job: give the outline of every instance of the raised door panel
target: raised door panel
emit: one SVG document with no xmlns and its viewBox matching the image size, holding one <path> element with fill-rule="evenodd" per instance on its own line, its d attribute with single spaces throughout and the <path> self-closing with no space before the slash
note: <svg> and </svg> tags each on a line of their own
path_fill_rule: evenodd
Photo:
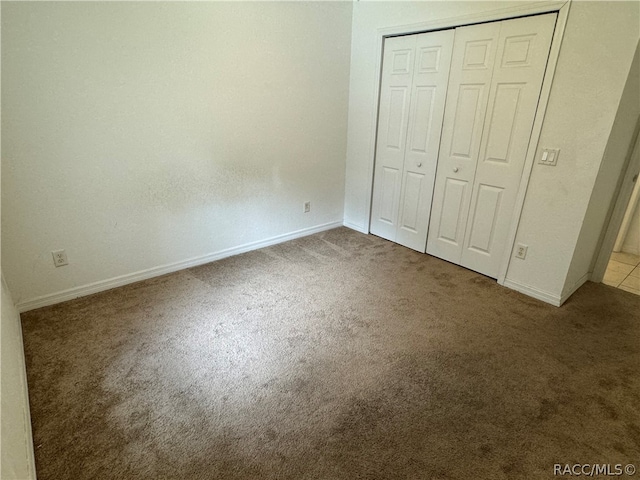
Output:
<svg viewBox="0 0 640 480">
<path fill-rule="evenodd" d="M 445 183 L 444 192 L 444 200 L 442 203 L 442 208 L 440 212 L 438 225 L 434 233 L 438 240 L 455 246 L 459 246 L 461 238 L 460 231 L 463 228 L 461 211 L 466 202 L 466 198 L 468 194 L 468 182 L 455 179 L 448 178 Z"/>
<path fill-rule="evenodd" d="M 481 123 L 483 119 L 481 115 L 484 109 L 482 101 L 485 97 L 483 94 L 486 85 L 480 84 L 463 84 L 459 86 L 455 113 L 451 127 L 451 140 L 449 148 L 449 159 L 470 160 L 474 156 L 475 150 L 475 139 L 478 137 L 481 130 Z"/>
<path fill-rule="evenodd" d="M 424 187 L 425 177 L 424 175 L 411 172 L 407 172 L 404 181 L 404 190 L 403 201 L 401 211 L 400 228 L 410 233 L 417 233 L 420 227 L 419 206 L 421 202 L 421 193 Z"/>
<path fill-rule="evenodd" d="M 421 252 L 425 251 L 439 148 L 453 45 L 454 30 L 447 30 L 417 35 L 414 71 L 411 92 L 411 99 L 407 138 L 399 214 L 400 221 L 396 239 L 398 243 Z"/>
<path fill-rule="evenodd" d="M 471 188 L 479 155 L 483 129 L 498 44 L 500 22 L 456 28 L 454 46 L 437 169 L 426 252 L 455 263 L 460 263 L 471 198 Z"/>
<path fill-rule="evenodd" d="M 385 40 L 381 80 L 380 101 L 377 135 L 373 193 L 370 226 L 371 233 L 395 242 L 398 223 L 398 212 L 406 146 L 407 128 L 410 106 L 411 89 L 415 59 L 415 36 L 389 38 Z"/>
<path fill-rule="evenodd" d="M 403 86 L 390 88 L 387 109 L 388 110 L 382 130 L 382 136 L 380 146 L 385 150 L 394 150 L 398 151 L 402 149 L 404 140 L 406 115 L 408 104 L 408 88 Z"/>
<path fill-rule="evenodd" d="M 414 93 L 415 111 L 414 117 L 412 120 L 410 140 L 409 148 L 412 153 L 421 154 L 425 154 L 429 148 L 429 135 L 434 114 L 434 105 L 438 91 L 435 86 L 420 86 L 415 89 Z"/>
<path fill-rule="evenodd" d="M 460 264 L 496 279 L 505 254 L 506 244 L 509 227 L 513 220 L 513 210 L 529 143 L 541 87 L 556 20 L 556 14 L 502 21 L 497 53 L 480 150 L 480 155 L 473 184 L 470 210 L 474 214 L 469 217 L 466 229 L 465 243 Z"/>
<path fill-rule="evenodd" d="M 381 198 L 379 212 L 379 221 L 384 222 L 390 225 L 393 225 L 395 213 L 395 208 L 397 193 L 397 187 L 399 183 L 399 169 L 384 167 L 381 172 L 381 180 L 380 185 L 381 189 L 380 194 Z"/>
<path fill-rule="evenodd" d="M 493 100 L 490 110 L 491 115 L 488 121 L 486 137 L 486 147 L 483 162 L 497 162 L 505 164 L 509 162 L 511 158 L 511 148 L 514 142 L 516 129 L 515 128 L 519 111 L 522 107 L 522 90 L 526 84 L 516 83 L 504 83 L 496 86 L 495 94 Z"/>
<path fill-rule="evenodd" d="M 493 235 L 495 231 L 495 224 L 500 215 L 500 211 L 503 189 L 489 185 L 479 185 L 478 192 L 471 218 L 469 233 L 470 231 L 468 248 L 482 255 L 491 255 L 493 247 Z"/>
</svg>

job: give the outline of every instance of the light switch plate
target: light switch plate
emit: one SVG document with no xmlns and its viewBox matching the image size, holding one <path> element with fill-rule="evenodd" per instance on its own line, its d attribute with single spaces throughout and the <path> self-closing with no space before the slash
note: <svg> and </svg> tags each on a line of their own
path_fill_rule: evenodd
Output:
<svg viewBox="0 0 640 480">
<path fill-rule="evenodd" d="M 543 165 L 556 166 L 559 154 L 560 149 L 543 149 L 538 163 Z"/>
</svg>

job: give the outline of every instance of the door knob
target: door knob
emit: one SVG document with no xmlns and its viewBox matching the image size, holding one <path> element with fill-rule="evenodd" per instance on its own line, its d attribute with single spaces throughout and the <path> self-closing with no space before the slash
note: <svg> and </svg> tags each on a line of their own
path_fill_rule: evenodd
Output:
<svg viewBox="0 0 640 480">
<path fill-rule="evenodd" d="M 454 167 L 453 170 L 454 172 L 458 172 L 459 170 L 459 168 L 458 167 Z"/>
<path fill-rule="evenodd" d="M 422 165 L 422 163 L 417 163 L 417 167 L 421 167 Z"/>
</svg>

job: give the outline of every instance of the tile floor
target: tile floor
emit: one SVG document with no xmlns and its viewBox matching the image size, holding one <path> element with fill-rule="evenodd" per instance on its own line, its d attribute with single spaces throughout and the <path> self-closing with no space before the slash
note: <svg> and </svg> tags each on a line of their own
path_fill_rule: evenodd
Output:
<svg viewBox="0 0 640 480">
<path fill-rule="evenodd" d="M 640 256 L 621 252 L 617 253 L 613 252 L 604 275 L 603 283 L 640 295 Z"/>
</svg>

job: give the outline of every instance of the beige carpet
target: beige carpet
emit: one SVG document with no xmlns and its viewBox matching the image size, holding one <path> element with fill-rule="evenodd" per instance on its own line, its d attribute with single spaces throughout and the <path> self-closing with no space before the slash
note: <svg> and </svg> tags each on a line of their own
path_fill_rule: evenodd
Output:
<svg viewBox="0 0 640 480">
<path fill-rule="evenodd" d="M 258 479 L 262 480 L 451 479 L 551 479 L 555 463 L 635 463 L 640 467 L 640 297 L 606 286 L 587 283 L 560 309 L 499 286 L 495 281 L 440 260 L 371 236 L 340 228 L 298 240 L 32 312 L 22 315 L 39 479 Z"/>
</svg>

